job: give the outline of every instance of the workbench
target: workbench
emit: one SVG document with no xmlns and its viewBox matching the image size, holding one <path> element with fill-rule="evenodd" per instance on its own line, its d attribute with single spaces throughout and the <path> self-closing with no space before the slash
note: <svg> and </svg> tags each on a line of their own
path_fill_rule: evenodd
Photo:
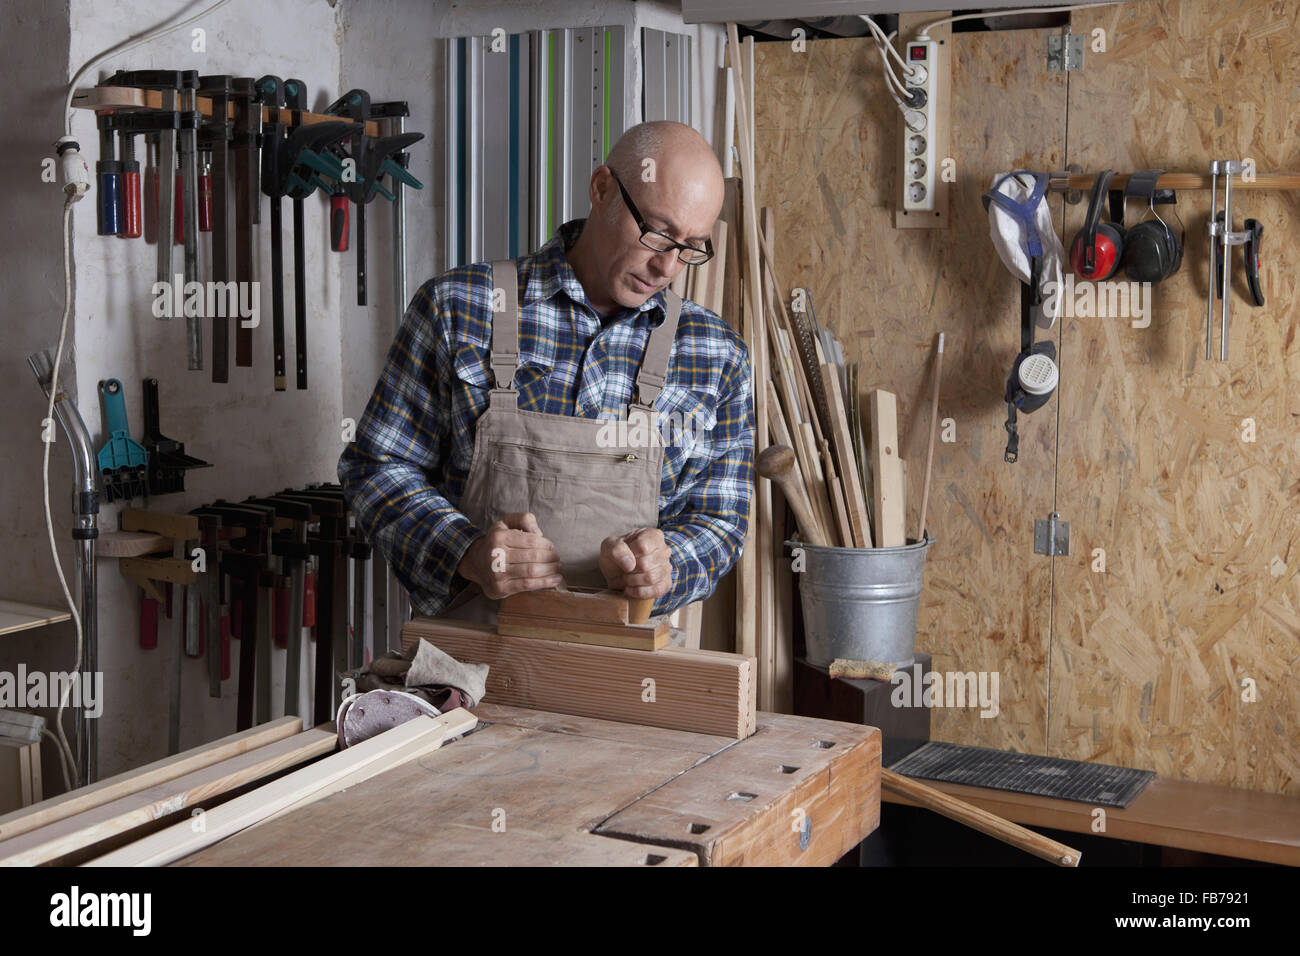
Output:
<svg viewBox="0 0 1300 956">
<path fill-rule="evenodd" d="M 320 866 L 324 865 L 455 866 L 831 865 L 856 847 L 879 823 L 881 737 L 878 729 L 835 721 L 759 712 L 756 733 L 743 740 L 485 703 L 472 710 L 482 723 L 468 736 L 352 787 L 248 829 L 172 864 L 184 866 Z"/>
</svg>

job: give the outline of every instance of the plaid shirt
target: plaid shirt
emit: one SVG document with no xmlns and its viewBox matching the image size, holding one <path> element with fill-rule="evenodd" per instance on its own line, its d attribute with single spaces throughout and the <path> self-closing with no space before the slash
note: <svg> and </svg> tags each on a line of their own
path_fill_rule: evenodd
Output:
<svg viewBox="0 0 1300 956">
<path fill-rule="evenodd" d="M 425 283 L 414 296 L 355 434 L 339 461 L 338 476 L 361 530 L 385 556 L 420 614 L 437 615 L 468 582 L 455 572 L 466 550 L 483 533 L 458 508 L 470 469 L 477 417 L 486 409 L 493 380 L 489 361 L 491 334 L 489 263 L 458 267 Z M 709 595 L 737 558 L 746 536 L 752 487 L 754 423 L 749 356 L 742 338 L 714 313 L 684 301 L 664 389 L 654 405 L 666 421 L 689 426 L 663 428 L 665 443 L 659 495 L 659 526 L 671 551 L 674 574 L 671 590 L 656 602 L 654 613 L 664 613 Z M 515 380 L 519 409 L 605 420 L 624 418 L 649 333 L 664 320 L 664 293 L 602 319 L 592 308 L 564 253 L 579 236 L 584 220 L 568 222 L 538 252 L 520 259 L 519 367 Z"/>
</svg>

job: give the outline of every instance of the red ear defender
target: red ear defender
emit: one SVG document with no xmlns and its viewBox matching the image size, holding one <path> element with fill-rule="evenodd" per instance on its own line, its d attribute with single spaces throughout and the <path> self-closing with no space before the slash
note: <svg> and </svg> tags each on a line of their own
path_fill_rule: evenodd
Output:
<svg viewBox="0 0 1300 956">
<path fill-rule="evenodd" d="M 1118 270 L 1123 252 L 1124 236 L 1121 225 L 1101 222 L 1102 203 L 1114 174 L 1113 170 L 1106 169 L 1097 175 L 1090 193 L 1089 203 L 1083 226 L 1075 236 L 1070 248 L 1070 259 L 1074 273 L 1088 280 L 1104 280 L 1109 278 Z M 1118 211 L 1122 217 L 1122 199 Z"/>
<path fill-rule="evenodd" d="M 1087 279 L 1103 279 L 1114 273 L 1118 258 L 1114 242 L 1107 236 L 1099 231 L 1093 244 L 1093 258 L 1092 267 L 1088 268 L 1086 261 L 1087 255 L 1087 244 L 1082 233 L 1078 236 L 1071 250 L 1071 264 L 1075 274 Z"/>
</svg>

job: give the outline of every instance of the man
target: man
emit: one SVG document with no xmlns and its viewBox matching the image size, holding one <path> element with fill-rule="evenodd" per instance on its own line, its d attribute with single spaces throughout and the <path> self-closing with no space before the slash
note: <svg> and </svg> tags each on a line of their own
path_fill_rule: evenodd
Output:
<svg viewBox="0 0 1300 956">
<path fill-rule="evenodd" d="M 717 316 L 666 289 L 687 262 L 707 261 L 725 184 L 708 142 L 686 125 L 656 121 L 625 132 L 590 179 L 591 216 L 565 223 L 540 251 L 517 262 L 479 263 L 457 268 L 425 283 L 413 298 L 355 436 L 339 461 L 338 476 L 363 531 L 386 556 L 419 613 L 494 621 L 498 599 L 523 591 L 577 584 L 618 588 L 630 598 L 653 599 L 658 614 L 707 596 L 734 562 L 746 536 L 751 492 L 754 430 L 749 358 L 743 340 Z"/>
</svg>

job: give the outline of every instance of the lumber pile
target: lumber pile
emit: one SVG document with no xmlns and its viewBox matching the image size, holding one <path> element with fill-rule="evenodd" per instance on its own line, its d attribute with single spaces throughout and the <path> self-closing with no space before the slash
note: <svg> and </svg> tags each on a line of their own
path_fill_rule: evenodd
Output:
<svg viewBox="0 0 1300 956">
<path fill-rule="evenodd" d="M 858 364 L 846 361 L 841 343 L 818 320 L 809 290 L 785 283 L 775 261 L 776 225 L 773 210 L 758 207 L 755 165 L 752 40 L 739 44 L 735 24 L 728 24 L 728 91 L 734 91 L 735 139 L 739 161 L 739 181 L 731 180 L 721 222 L 726 228 L 713 236 L 717 254 L 708 273 L 690 269 L 684 293 L 727 318 L 745 339 L 751 358 L 755 412 L 755 461 L 772 446 L 789 447 L 793 460 L 782 459 L 782 495 L 773 498 L 768 475 L 756 470 L 749 536 L 736 569 L 737 651 L 757 657 L 759 706 L 765 710 L 782 709 L 789 699 L 791 642 L 784 500 L 798 522 L 798 537 L 805 543 L 854 548 L 897 547 L 922 538 L 937 421 L 939 367 L 936 361 L 930 436 L 921 503 L 921 525 L 909 536 L 906 521 L 906 467 L 900 456 L 897 401 L 889 391 L 861 387 Z"/>
<path fill-rule="evenodd" d="M 287 813 L 436 749 L 447 739 L 473 730 L 478 719 L 462 708 L 434 718 L 420 717 L 339 752 L 336 731 L 331 722 L 304 731 L 299 717 L 285 717 L 0 817 L 0 866 L 68 865 L 125 866 L 166 864 L 243 830 Z M 202 813 L 201 827 L 193 819 Z"/>
<path fill-rule="evenodd" d="M 461 662 L 488 664 L 485 699 L 491 703 L 744 739 L 755 730 L 754 660 L 741 655 L 698 649 L 666 647 L 650 653 L 640 650 L 505 635 L 483 625 L 416 617 L 402 627 L 402 649 L 409 657 L 423 638 Z"/>
</svg>

